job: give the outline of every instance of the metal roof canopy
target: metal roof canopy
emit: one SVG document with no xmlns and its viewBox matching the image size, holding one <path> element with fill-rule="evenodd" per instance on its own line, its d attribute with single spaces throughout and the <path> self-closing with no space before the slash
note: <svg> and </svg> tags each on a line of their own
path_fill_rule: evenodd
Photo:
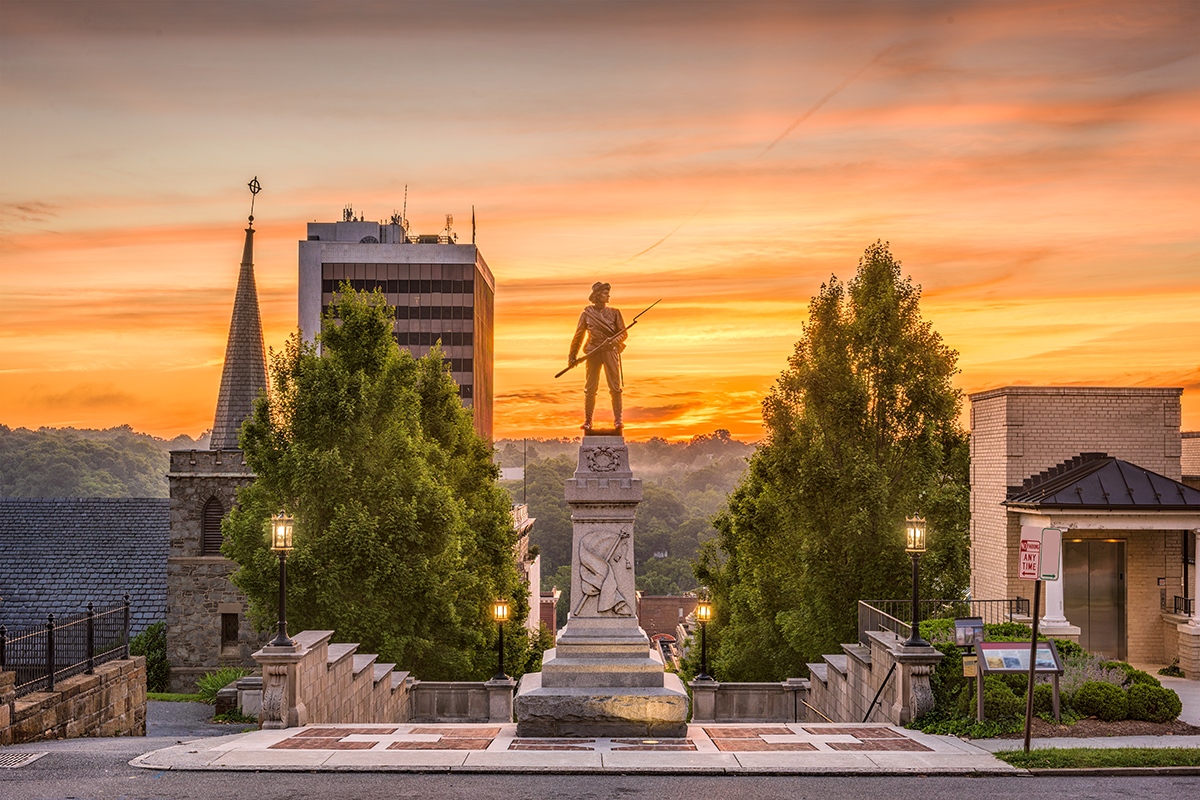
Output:
<svg viewBox="0 0 1200 800">
<path fill-rule="evenodd" d="M 1134 464 L 1100 453 L 1084 453 L 1070 461 L 1026 480 L 1022 488 L 1010 487 L 1008 499 L 1002 503 L 1012 510 L 1106 510 L 1200 512 L 1200 491 Z"/>
</svg>

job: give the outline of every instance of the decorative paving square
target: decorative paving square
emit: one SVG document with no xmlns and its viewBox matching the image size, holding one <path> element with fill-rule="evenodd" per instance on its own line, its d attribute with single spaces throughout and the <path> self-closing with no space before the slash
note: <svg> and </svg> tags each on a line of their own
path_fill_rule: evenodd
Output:
<svg viewBox="0 0 1200 800">
<path fill-rule="evenodd" d="M 269 746 L 268 749 L 281 750 L 367 750 L 375 746 L 376 742 L 348 742 L 332 738 L 306 737 L 295 736 Z"/>
<path fill-rule="evenodd" d="M 893 739 L 880 739 L 852 742 L 828 742 L 827 745 L 832 749 L 840 751 L 893 751 L 916 752 L 932 752 L 932 749 L 910 739 L 906 738 L 895 738 Z"/>
<path fill-rule="evenodd" d="M 849 735 L 861 740 L 866 739 L 902 739 L 906 738 L 903 734 L 885 727 L 846 726 L 845 727 L 803 728 L 806 733 L 816 736 Z"/>
<path fill-rule="evenodd" d="M 786 736 L 795 735 L 791 729 L 783 726 L 737 727 L 704 726 L 703 729 L 708 736 L 713 739 L 743 739 L 754 738 L 764 735 Z"/>
<path fill-rule="evenodd" d="M 807 742 L 767 742 L 758 737 L 753 739 L 711 739 L 719 751 L 728 752 L 785 752 L 790 751 L 794 752 L 817 751 L 817 746 Z"/>
<path fill-rule="evenodd" d="M 440 740 L 435 742 L 421 741 L 399 741 L 391 743 L 386 749 L 391 750 L 486 750 L 492 742 L 492 738 L 474 738 L 452 737 L 443 736 Z"/>
<path fill-rule="evenodd" d="M 493 738 L 500 733 L 501 727 L 459 728 L 428 726 L 414 728 L 407 733 L 428 735 L 435 734 L 447 738 Z"/>
<path fill-rule="evenodd" d="M 507 749 L 511 751 L 580 751 L 593 752 L 595 740 L 569 739 L 514 739 Z"/>
<path fill-rule="evenodd" d="M 643 752 L 664 751 L 696 751 L 696 745 L 688 739 L 612 739 L 612 751 L 639 751 Z"/>
</svg>

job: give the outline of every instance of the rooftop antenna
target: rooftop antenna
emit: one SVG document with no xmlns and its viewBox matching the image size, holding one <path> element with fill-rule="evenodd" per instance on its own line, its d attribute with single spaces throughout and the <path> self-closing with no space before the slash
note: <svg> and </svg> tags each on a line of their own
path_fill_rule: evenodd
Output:
<svg viewBox="0 0 1200 800">
<path fill-rule="evenodd" d="M 472 245 L 476 245 L 476 225 L 475 210 L 474 205 L 472 205 Z"/>
<path fill-rule="evenodd" d="M 253 209 L 255 197 L 260 190 L 261 192 L 261 186 L 256 176 L 247 184 L 252 194 L 252 200 L 249 218 L 249 226 L 251 229 L 254 220 Z"/>
<path fill-rule="evenodd" d="M 352 205 L 345 205 L 343 213 L 343 221 L 348 222 L 353 221 L 353 214 Z"/>
<path fill-rule="evenodd" d="M 404 196 L 401 217 L 406 220 L 406 213 L 407 199 L 408 187 L 405 183 Z"/>
<path fill-rule="evenodd" d="M 451 241 L 453 237 L 453 233 L 451 229 L 452 228 L 453 218 L 452 214 L 446 214 L 446 226 L 445 228 L 447 236 L 447 240 Z"/>
</svg>

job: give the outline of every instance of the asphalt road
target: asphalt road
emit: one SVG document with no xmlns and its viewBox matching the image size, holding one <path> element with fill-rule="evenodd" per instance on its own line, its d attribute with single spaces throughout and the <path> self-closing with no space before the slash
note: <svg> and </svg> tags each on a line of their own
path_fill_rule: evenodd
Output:
<svg viewBox="0 0 1200 800">
<path fill-rule="evenodd" d="M 1040 778 L 1018 777 L 731 777 L 543 775 L 474 775 L 366 773 L 216 772 L 151 771 L 130 767 L 127 762 L 135 756 L 203 736 L 226 735 L 242 728 L 209 724 L 212 708 L 195 704 L 152 703 L 149 712 L 149 736 L 43 742 L 0 749 L 0 754 L 41 751 L 47 755 L 16 769 L 0 769 L 0 800 L 96 800 L 114 798 L 134 800 L 282 800 L 286 798 L 411 798 L 415 800 L 545 800 L 550 797 L 577 800 L 728 800 L 734 798 L 805 800 L 868 799 L 918 797 L 922 800 L 961 800 L 965 797 L 1011 797 L 1017 794 L 1079 798 L 1144 798 L 1154 800 L 1200 796 L 1200 777 L 1126 777 Z"/>
</svg>

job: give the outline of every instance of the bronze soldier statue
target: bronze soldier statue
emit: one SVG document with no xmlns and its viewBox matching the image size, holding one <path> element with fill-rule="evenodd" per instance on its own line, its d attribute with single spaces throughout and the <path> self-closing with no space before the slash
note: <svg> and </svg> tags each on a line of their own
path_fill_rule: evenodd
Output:
<svg viewBox="0 0 1200 800">
<path fill-rule="evenodd" d="M 601 369 L 603 369 L 612 402 L 614 429 L 622 430 L 622 379 L 620 355 L 625 347 L 624 342 L 628 335 L 620 310 L 608 306 L 610 295 L 610 283 L 595 282 L 588 300 L 593 304 L 583 310 L 570 346 L 568 361 L 568 369 L 580 362 L 579 351 L 583 344 L 583 357 L 586 361 L 585 400 L 585 419 L 582 427 L 585 432 L 591 432 L 596 397 Z"/>
</svg>

